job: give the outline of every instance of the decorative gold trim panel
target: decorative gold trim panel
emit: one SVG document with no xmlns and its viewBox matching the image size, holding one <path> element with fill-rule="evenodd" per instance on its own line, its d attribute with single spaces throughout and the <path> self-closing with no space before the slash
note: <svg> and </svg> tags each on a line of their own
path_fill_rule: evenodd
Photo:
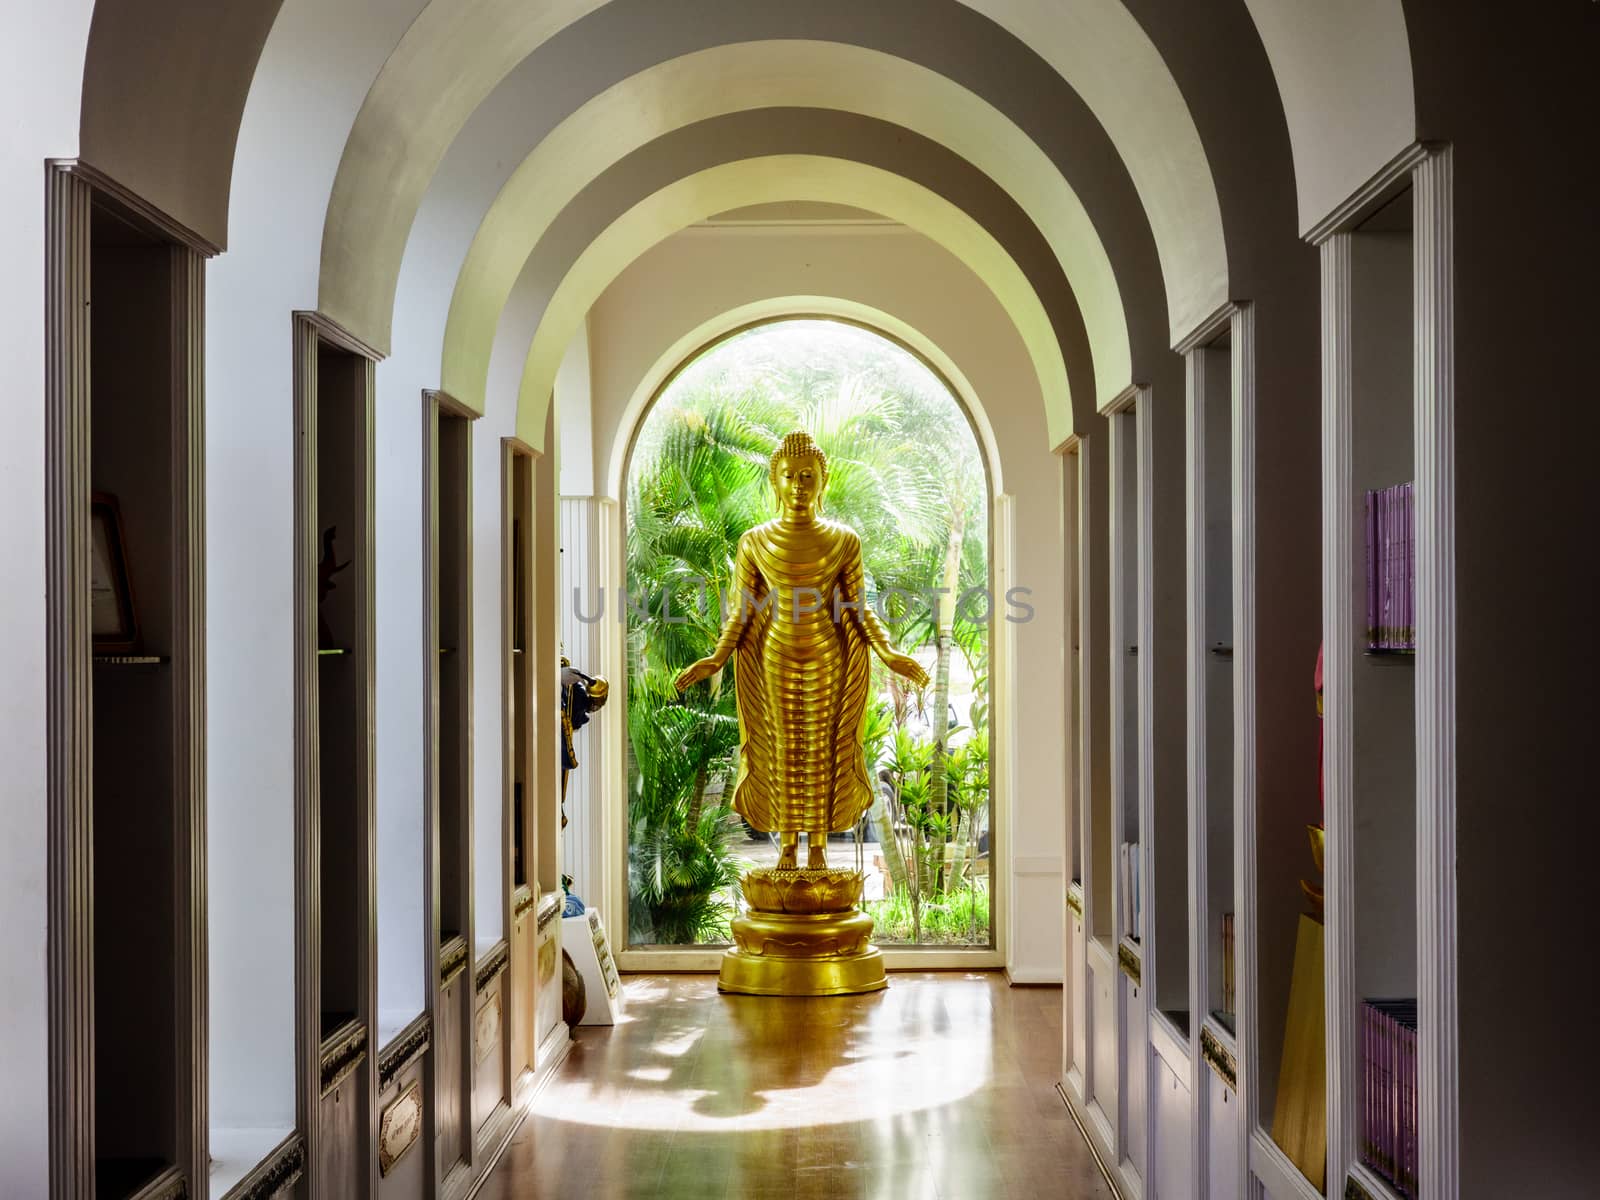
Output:
<svg viewBox="0 0 1600 1200">
<path fill-rule="evenodd" d="M 509 961 L 509 944 L 503 939 L 489 952 L 477 967 L 474 975 L 475 991 L 481 993 L 486 990 L 505 969 Z"/>
<path fill-rule="evenodd" d="M 1142 969 L 1140 957 L 1131 946 L 1122 942 L 1118 947 L 1118 963 L 1121 970 L 1126 975 L 1138 986 L 1142 981 Z"/>
<path fill-rule="evenodd" d="M 440 987 L 445 987 L 464 969 L 467 957 L 467 949 L 464 937 L 459 935 L 442 944 L 440 950 Z"/>
<path fill-rule="evenodd" d="M 398 1034 L 389 1045 L 381 1050 L 378 1065 L 378 1083 L 380 1094 L 413 1061 L 431 1045 L 432 1022 L 429 1014 L 424 1013 Z"/>
<path fill-rule="evenodd" d="M 1201 1051 L 1203 1059 L 1231 1090 L 1237 1091 L 1237 1066 L 1235 1058 L 1221 1043 L 1210 1029 L 1203 1027 L 1201 1033 Z"/>
<path fill-rule="evenodd" d="M 544 895 L 540 900 L 536 926 L 536 931 L 542 933 L 551 922 L 555 920 L 562 910 L 564 903 L 564 898 L 560 892 L 552 892 Z"/>
<path fill-rule="evenodd" d="M 265 1162 L 249 1175 L 229 1195 L 229 1200 L 270 1200 L 289 1188 L 303 1176 L 305 1168 L 305 1140 L 298 1132 L 284 1141 Z"/>
<path fill-rule="evenodd" d="M 320 1096 L 325 1097 L 364 1060 L 367 1048 L 367 1028 L 360 1021 L 352 1021 L 322 1043 L 320 1058 Z"/>
</svg>

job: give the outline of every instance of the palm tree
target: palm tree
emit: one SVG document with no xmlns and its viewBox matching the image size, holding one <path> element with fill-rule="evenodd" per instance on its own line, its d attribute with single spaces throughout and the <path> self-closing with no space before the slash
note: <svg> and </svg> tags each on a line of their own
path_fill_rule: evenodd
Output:
<svg viewBox="0 0 1600 1200">
<path fill-rule="evenodd" d="M 771 448 L 792 428 L 807 428 L 829 457 L 826 514 L 850 524 L 862 537 L 870 600 L 885 586 L 924 592 L 938 580 L 986 578 L 983 539 L 983 482 L 974 444 L 949 399 L 882 354 L 881 346 L 821 359 L 793 340 L 763 339 L 759 330 L 729 341 L 745 342 L 745 351 L 715 368 L 710 354 L 688 368 L 645 423 L 633 454 L 627 535 L 631 858 L 634 899 L 654 924 L 657 941 L 691 928 L 697 938 L 721 920 L 714 895 L 697 908 L 686 899 L 693 888 L 728 887 L 731 851 L 707 792 L 714 777 L 731 778 L 738 740 L 732 673 L 722 672 L 680 699 L 671 684 L 677 670 L 708 653 L 719 631 L 721 611 L 708 597 L 725 594 L 740 534 L 772 515 L 767 469 Z M 929 890 L 927 838 L 954 836 L 947 784 L 936 803 L 914 798 L 931 783 L 922 767 L 910 778 L 918 820 L 904 855 L 893 831 L 904 816 L 877 798 L 873 810 L 893 884 Z M 941 627 L 917 612 L 894 630 L 903 650 L 936 640 L 942 681 L 934 712 L 948 711 L 950 646 L 972 637 L 958 614 L 941 612 Z M 939 470 L 928 469 L 933 447 L 940 451 Z"/>
</svg>

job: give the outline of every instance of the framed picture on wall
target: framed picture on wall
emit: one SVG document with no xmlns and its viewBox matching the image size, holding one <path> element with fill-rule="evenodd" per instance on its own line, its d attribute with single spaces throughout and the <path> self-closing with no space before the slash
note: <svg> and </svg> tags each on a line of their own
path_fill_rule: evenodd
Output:
<svg viewBox="0 0 1600 1200">
<path fill-rule="evenodd" d="M 119 504 L 114 494 L 96 492 L 91 498 L 91 590 L 90 613 L 94 650 L 103 653 L 126 652 L 134 649 L 139 638 Z"/>
</svg>

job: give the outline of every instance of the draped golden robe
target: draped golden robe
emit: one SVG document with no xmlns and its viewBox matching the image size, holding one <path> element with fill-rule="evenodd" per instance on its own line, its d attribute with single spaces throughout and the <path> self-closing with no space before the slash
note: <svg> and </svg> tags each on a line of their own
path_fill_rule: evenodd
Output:
<svg viewBox="0 0 1600 1200">
<path fill-rule="evenodd" d="M 733 806 L 755 829 L 766 831 L 842 832 L 853 828 L 870 806 L 872 793 L 864 759 L 863 734 L 871 675 L 870 651 L 890 652 L 888 637 L 864 598 L 861 542 L 850 527 L 820 518 L 802 523 L 773 520 L 745 533 L 737 550 L 730 610 L 717 649 L 732 651 L 741 739 Z"/>
</svg>

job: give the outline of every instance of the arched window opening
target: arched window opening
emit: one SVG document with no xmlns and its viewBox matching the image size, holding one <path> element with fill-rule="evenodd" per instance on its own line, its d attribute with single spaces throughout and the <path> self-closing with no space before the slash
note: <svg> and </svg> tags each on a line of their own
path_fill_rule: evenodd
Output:
<svg viewBox="0 0 1600 1200">
<path fill-rule="evenodd" d="M 875 941 L 886 945 L 991 948 L 994 942 L 989 649 L 998 612 L 992 589 L 989 474 L 972 422 L 947 383 L 918 356 L 876 331 L 835 320 L 789 318 L 737 331 L 697 354 L 665 383 L 638 426 L 626 473 L 628 937 L 629 945 L 713 945 L 726 942 L 741 902 L 737 878 L 750 867 L 777 863 L 777 837 L 751 828 L 731 808 L 738 767 L 739 731 L 732 664 L 680 696 L 673 684 L 678 672 L 710 651 L 718 635 L 739 536 L 776 514 L 767 472 L 770 454 L 791 429 L 809 431 L 829 459 L 824 514 L 853 526 L 862 538 L 868 598 L 899 647 L 922 662 L 932 682 L 915 690 L 874 660 L 865 742 L 873 805 L 854 830 L 830 837 L 829 863 L 857 865 L 866 875 L 864 906 L 876 920 Z"/>
</svg>

